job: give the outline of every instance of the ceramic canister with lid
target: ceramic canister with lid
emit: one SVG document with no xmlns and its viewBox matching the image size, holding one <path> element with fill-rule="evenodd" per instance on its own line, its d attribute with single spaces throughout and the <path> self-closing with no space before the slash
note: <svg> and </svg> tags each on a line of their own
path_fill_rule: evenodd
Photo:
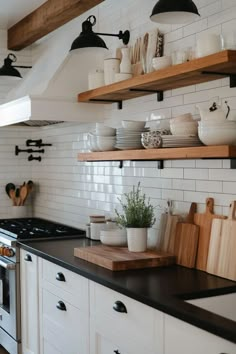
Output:
<svg viewBox="0 0 236 354">
<path fill-rule="evenodd" d="M 100 240 L 100 231 L 104 229 L 106 225 L 106 222 L 100 221 L 102 222 L 91 222 L 90 225 L 90 238 L 93 240 Z"/>
</svg>

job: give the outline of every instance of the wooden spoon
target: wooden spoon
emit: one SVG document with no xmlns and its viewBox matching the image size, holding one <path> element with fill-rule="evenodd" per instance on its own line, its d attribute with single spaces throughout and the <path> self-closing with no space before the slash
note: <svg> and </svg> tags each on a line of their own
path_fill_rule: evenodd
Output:
<svg viewBox="0 0 236 354">
<path fill-rule="evenodd" d="M 34 184 L 33 181 L 29 180 L 26 185 L 27 187 L 28 193 L 31 193 L 33 189 Z"/>
<path fill-rule="evenodd" d="M 13 202 L 13 206 L 16 206 L 17 205 L 16 200 L 16 193 L 15 189 L 11 189 L 9 192 L 9 195 Z"/>
<path fill-rule="evenodd" d="M 21 205 L 20 190 L 20 188 L 16 188 L 15 193 L 15 195 L 16 205 L 19 206 Z"/>
<path fill-rule="evenodd" d="M 28 195 L 28 189 L 26 184 L 23 184 L 20 188 L 20 205 L 22 205 L 23 206 Z"/>
<path fill-rule="evenodd" d="M 10 198 L 11 198 L 9 193 L 11 189 L 12 190 L 15 190 L 15 185 L 12 183 L 8 183 L 5 188 L 5 190 L 7 194 L 9 197 Z"/>
</svg>

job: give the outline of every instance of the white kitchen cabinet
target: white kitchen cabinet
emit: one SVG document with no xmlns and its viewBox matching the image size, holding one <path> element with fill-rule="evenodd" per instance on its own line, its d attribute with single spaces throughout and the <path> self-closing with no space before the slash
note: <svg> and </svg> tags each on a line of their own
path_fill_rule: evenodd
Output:
<svg viewBox="0 0 236 354">
<path fill-rule="evenodd" d="M 168 315 L 165 315 L 165 354 L 231 354 L 236 354 L 236 344 L 223 339 L 210 333 L 189 324 L 185 322 Z"/>
<path fill-rule="evenodd" d="M 20 266 L 21 288 L 21 322 L 22 350 L 22 354 L 39 354 L 39 318 L 38 285 L 38 257 L 26 251 L 21 249 L 20 252 Z"/>
<path fill-rule="evenodd" d="M 108 288 L 90 281 L 90 354 L 108 354 L 112 353 L 129 354 L 163 354 L 163 338 L 164 314 L 162 313 Z"/>
<path fill-rule="evenodd" d="M 40 259 L 39 265 L 40 270 L 40 340 L 41 354 L 85 354 L 89 353 L 89 306 L 88 279 L 45 260 Z"/>
</svg>

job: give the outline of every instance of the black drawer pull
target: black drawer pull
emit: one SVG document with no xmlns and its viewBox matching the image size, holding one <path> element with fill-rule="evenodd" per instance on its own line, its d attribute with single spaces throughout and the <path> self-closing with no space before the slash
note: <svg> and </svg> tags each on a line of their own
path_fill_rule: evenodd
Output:
<svg viewBox="0 0 236 354">
<path fill-rule="evenodd" d="M 24 260 L 28 262 L 32 262 L 32 257 L 30 256 L 32 255 L 26 254 L 24 258 Z"/>
<path fill-rule="evenodd" d="M 119 350 L 114 350 L 114 353 L 116 354 L 120 354 Z"/>
<path fill-rule="evenodd" d="M 56 279 L 57 280 L 63 282 L 67 281 L 65 279 L 65 278 L 64 274 L 60 272 L 58 274 L 57 272 Z"/>
<path fill-rule="evenodd" d="M 58 309 L 62 311 L 66 311 L 67 309 L 66 310 L 66 305 L 63 303 L 65 302 L 59 301 L 56 306 L 57 308 Z"/>
<path fill-rule="evenodd" d="M 127 313 L 127 310 L 125 305 L 120 301 L 116 301 L 113 306 L 113 309 L 118 312 L 123 313 Z"/>
</svg>

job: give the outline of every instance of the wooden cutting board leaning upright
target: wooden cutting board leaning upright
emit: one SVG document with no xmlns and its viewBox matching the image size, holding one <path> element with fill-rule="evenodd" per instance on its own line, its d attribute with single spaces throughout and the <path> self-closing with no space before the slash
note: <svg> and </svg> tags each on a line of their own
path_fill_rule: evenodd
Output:
<svg viewBox="0 0 236 354">
<path fill-rule="evenodd" d="M 191 203 L 189 213 L 185 221 L 177 223 L 176 229 L 174 254 L 177 258 L 177 264 L 185 266 L 191 268 L 195 267 L 198 243 L 199 233 L 199 226 L 194 225 L 193 221 L 194 217 L 194 213 L 196 213 L 197 203 Z"/>
<path fill-rule="evenodd" d="M 212 223 L 214 219 L 225 219 L 226 217 L 222 215 L 215 215 L 213 211 L 214 209 L 214 199 L 212 198 L 207 198 L 206 203 L 206 208 L 205 213 L 201 214 L 199 213 L 195 213 L 194 216 L 194 223 L 200 227 L 199 236 L 198 249 L 197 253 L 196 268 L 203 271 L 206 271 L 207 267 L 207 262 L 209 246 L 210 238 L 211 233 Z"/>
<path fill-rule="evenodd" d="M 160 251 L 169 253 L 174 254 L 174 246 L 175 242 L 176 226 L 179 221 L 180 221 L 181 217 L 180 215 L 173 215 L 172 212 L 172 202 L 173 201 L 169 200 L 167 201 L 168 207 L 168 212 L 162 214 L 161 216 L 159 234 L 160 241 L 159 248 Z"/>
<path fill-rule="evenodd" d="M 220 245 L 217 273 L 217 275 L 225 278 L 230 279 L 236 281 L 236 254 L 235 256 L 236 248 L 236 219 L 235 215 L 236 209 L 236 201 L 233 201 L 230 206 L 229 215 L 227 220 L 222 220 L 222 225 L 220 239 Z"/>
</svg>

